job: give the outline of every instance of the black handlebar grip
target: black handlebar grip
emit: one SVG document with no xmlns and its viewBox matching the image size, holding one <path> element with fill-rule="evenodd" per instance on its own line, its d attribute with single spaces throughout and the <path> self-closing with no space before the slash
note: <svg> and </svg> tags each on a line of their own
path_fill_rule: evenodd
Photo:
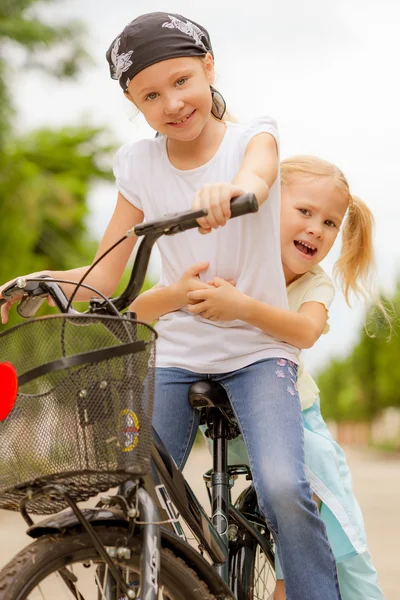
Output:
<svg viewBox="0 0 400 600">
<path fill-rule="evenodd" d="M 46 299 L 46 296 L 24 296 L 20 302 L 17 306 L 17 312 L 21 318 L 32 318 Z"/>
<path fill-rule="evenodd" d="M 0 299 L 0 306 L 13 298 L 17 298 L 19 302 L 17 306 L 17 312 L 21 318 L 29 318 L 33 317 L 40 307 L 45 301 L 48 296 L 52 297 L 61 312 L 66 312 L 66 308 L 68 301 L 62 289 L 57 283 L 52 281 L 47 275 L 43 275 L 35 280 L 27 280 L 21 278 L 22 282 L 20 283 L 16 280 L 2 291 L 4 298 Z"/>
<path fill-rule="evenodd" d="M 45 299 L 45 298 L 36 297 L 36 298 L 25 296 L 21 300 L 17 307 L 17 311 L 20 316 L 24 318 L 31 318 L 36 312 Z M 0 298 L 0 308 L 4 304 L 8 302 L 8 299 Z"/>
<path fill-rule="evenodd" d="M 230 205 L 231 209 L 231 218 L 233 218 L 247 214 L 257 212 L 259 208 L 257 200 L 253 193 L 248 193 L 243 195 L 233 198 Z M 175 232 L 180 231 L 184 231 L 195 228 L 199 227 L 197 220 L 194 219 L 178 225 Z"/>
<path fill-rule="evenodd" d="M 253 193 L 248 193 L 232 199 L 231 202 L 231 218 L 241 216 L 249 213 L 253 213 L 257 212 L 259 208 L 258 203 L 256 197 Z"/>
</svg>

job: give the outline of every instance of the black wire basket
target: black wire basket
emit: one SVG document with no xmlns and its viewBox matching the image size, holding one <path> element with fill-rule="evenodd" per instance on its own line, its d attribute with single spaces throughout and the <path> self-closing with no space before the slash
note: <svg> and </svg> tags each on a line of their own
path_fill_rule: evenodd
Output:
<svg viewBox="0 0 400 600">
<path fill-rule="evenodd" d="M 14 408 L 0 426 L 0 509 L 17 510 L 22 499 L 50 484 L 61 484 L 77 503 L 130 479 L 144 475 L 149 471 L 152 439 L 151 427 L 154 393 L 155 353 L 155 331 L 149 326 L 127 318 L 90 315 L 69 316 L 53 315 L 28 321 L 0 334 L 0 362 L 6 361 L 14 364 L 19 380 L 19 390 Z M 51 514 L 68 506 L 61 496 L 36 495 L 29 505 L 29 511 L 38 514 Z"/>
</svg>

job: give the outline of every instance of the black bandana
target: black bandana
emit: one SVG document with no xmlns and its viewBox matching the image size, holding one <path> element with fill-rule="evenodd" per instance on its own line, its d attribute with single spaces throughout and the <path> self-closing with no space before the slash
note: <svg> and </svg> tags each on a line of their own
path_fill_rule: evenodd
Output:
<svg viewBox="0 0 400 600">
<path fill-rule="evenodd" d="M 119 81 L 121 87 L 125 93 L 134 76 L 144 69 L 159 62 L 172 58 L 194 56 L 204 56 L 209 52 L 213 57 L 213 52 L 209 35 L 206 29 L 200 25 L 190 21 L 180 15 L 161 12 L 154 12 L 139 16 L 125 27 L 121 34 L 113 42 L 105 55 L 109 64 L 111 77 Z M 221 94 L 211 87 L 213 102 L 212 114 L 218 119 L 222 119 L 225 109 L 225 102 Z"/>
</svg>

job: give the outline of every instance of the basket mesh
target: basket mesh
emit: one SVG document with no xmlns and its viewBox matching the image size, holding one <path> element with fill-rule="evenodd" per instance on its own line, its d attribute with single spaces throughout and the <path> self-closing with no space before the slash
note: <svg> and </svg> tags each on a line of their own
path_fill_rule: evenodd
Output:
<svg viewBox="0 0 400 600">
<path fill-rule="evenodd" d="M 76 501 L 85 500 L 134 476 L 144 475 L 150 468 L 152 410 L 154 393 L 155 333 L 149 326 L 131 320 L 114 317 L 56 315 L 32 320 L 17 326 L 0 335 L 0 362 L 7 361 L 14 365 L 19 376 L 34 368 L 61 358 L 101 349 L 115 348 L 123 344 L 138 341 L 146 342 L 141 352 L 59 370 L 34 379 L 20 387 L 15 407 L 5 421 L 0 423 L 0 508 L 18 509 L 19 502 L 26 494 L 28 489 L 37 490 L 50 483 L 63 484 Z M 62 498 L 42 496 L 28 504 L 29 511 L 38 514 L 49 514 L 65 508 L 66 504 Z"/>
</svg>

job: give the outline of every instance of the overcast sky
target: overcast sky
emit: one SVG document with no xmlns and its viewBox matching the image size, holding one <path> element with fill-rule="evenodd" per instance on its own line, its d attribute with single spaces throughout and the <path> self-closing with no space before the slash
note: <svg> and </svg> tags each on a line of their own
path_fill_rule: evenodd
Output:
<svg viewBox="0 0 400 600">
<path fill-rule="evenodd" d="M 110 80 L 104 54 L 113 39 L 127 23 L 141 13 L 159 10 L 179 13 L 202 24 L 209 30 L 214 48 L 218 78 L 216 86 L 223 93 L 230 111 L 239 121 L 266 113 L 276 118 L 280 132 L 282 158 L 299 153 L 313 154 L 336 163 L 344 172 L 350 183 L 352 192 L 366 201 L 374 212 L 376 223 L 376 252 L 380 287 L 391 293 L 399 273 L 400 246 L 399 242 L 400 204 L 399 200 L 400 126 L 399 60 L 400 52 L 400 3 L 396 0 L 251 0 L 244 2 L 235 0 L 171 1 L 143 0 L 61 0 L 52 6 L 45 6 L 42 13 L 48 20 L 57 21 L 73 18 L 83 21 L 87 28 L 87 48 L 95 60 L 74 83 L 57 82 L 33 75 L 21 78 L 21 73 L 13 75 L 19 114 L 18 126 L 23 129 L 44 125 L 76 124 L 80 122 L 108 125 L 121 144 L 143 136 L 153 136 L 140 116 L 135 118 L 116 81 Z M 330 314 L 331 332 L 306 353 L 306 363 L 316 372 L 333 356 L 345 354 L 357 338 L 362 319 L 361 306 L 349 310 L 339 291 Z M 102 185 L 92 191 L 90 202 L 92 212 L 90 224 L 97 237 L 101 236 L 115 204 L 116 190 L 113 185 Z M 340 241 L 323 265 L 329 274 L 338 255 Z M 157 277 L 158 261 L 155 256 L 151 273 Z"/>
</svg>

